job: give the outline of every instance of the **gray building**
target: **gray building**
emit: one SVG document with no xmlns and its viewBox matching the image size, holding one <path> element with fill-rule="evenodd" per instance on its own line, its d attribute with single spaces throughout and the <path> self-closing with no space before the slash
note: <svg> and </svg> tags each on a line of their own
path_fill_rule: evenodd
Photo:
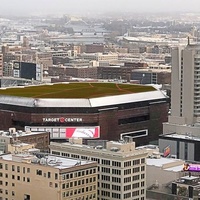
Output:
<svg viewBox="0 0 200 200">
<path fill-rule="evenodd" d="M 200 45 L 193 45 L 189 44 L 184 48 L 176 48 L 172 50 L 172 76 L 171 99 L 171 114 L 167 122 L 163 124 L 163 134 L 165 135 L 160 136 L 160 147 L 161 149 L 170 144 L 172 153 L 178 157 L 187 160 L 191 160 L 200 161 L 200 156 L 196 153 L 199 152 L 200 124 Z"/>
</svg>

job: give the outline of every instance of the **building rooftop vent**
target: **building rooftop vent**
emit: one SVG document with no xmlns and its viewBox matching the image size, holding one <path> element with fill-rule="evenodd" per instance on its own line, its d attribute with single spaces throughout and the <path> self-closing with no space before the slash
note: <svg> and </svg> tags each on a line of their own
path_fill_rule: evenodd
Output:
<svg viewBox="0 0 200 200">
<path fill-rule="evenodd" d="M 103 146 L 99 145 L 94 148 L 96 149 L 103 149 Z"/>
<path fill-rule="evenodd" d="M 110 151 L 117 152 L 120 150 L 118 147 L 112 147 L 110 150 Z"/>
</svg>

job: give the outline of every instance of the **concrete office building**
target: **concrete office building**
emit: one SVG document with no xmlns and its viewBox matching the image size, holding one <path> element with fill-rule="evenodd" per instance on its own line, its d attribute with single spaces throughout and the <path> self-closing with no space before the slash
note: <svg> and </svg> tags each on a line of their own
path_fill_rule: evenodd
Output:
<svg viewBox="0 0 200 200">
<path fill-rule="evenodd" d="M 39 200 L 43 199 L 54 200 L 74 200 L 79 199 L 90 200 L 88 199 L 97 200 L 97 164 L 94 162 L 83 161 L 79 162 L 75 159 L 69 159 L 61 157 L 53 156 L 49 155 L 39 159 L 38 157 L 33 155 L 27 154 L 7 154 L 0 156 L 0 199 L 3 200 L 19 199 L 24 200 Z"/>
<path fill-rule="evenodd" d="M 168 122 L 163 124 L 163 134 L 164 134 L 161 138 L 159 147 L 161 151 L 167 146 L 171 144 L 174 148 L 173 152 L 175 152 L 177 157 L 182 159 L 189 160 L 200 160 L 200 155 L 194 155 L 194 152 L 197 152 L 198 146 L 194 144 L 198 142 L 193 139 L 194 137 L 198 138 L 200 135 L 200 46 L 188 44 L 184 49 L 180 48 L 176 48 L 172 50 L 172 71 L 171 104 L 171 116 L 169 116 Z"/>
<path fill-rule="evenodd" d="M 99 145 L 93 146 L 82 145 L 82 139 L 72 139 L 67 143 L 59 143 L 51 142 L 50 147 L 51 154 L 63 156 L 84 160 L 93 161 L 97 161 L 98 165 L 99 172 L 98 181 L 98 200 L 108 200 L 112 199 L 131 200 L 138 200 L 136 199 L 145 200 L 146 198 L 146 162 L 147 152 L 144 150 L 135 150 L 135 142 L 115 142 L 111 141 L 106 143 L 106 149 Z"/>
</svg>

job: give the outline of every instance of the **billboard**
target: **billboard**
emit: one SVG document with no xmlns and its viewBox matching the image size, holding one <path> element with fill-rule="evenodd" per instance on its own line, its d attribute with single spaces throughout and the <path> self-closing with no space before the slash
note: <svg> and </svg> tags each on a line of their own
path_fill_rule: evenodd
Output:
<svg viewBox="0 0 200 200">
<path fill-rule="evenodd" d="M 164 147 L 163 157 L 168 157 L 169 156 L 171 152 L 170 145 L 168 146 L 165 148 Z"/>
<path fill-rule="evenodd" d="M 66 130 L 66 137 L 69 138 L 99 138 L 99 127 L 67 127 Z"/>
<path fill-rule="evenodd" d="M 200 172 L 200 164 L 191 164 L 185 163 L 183 167 L 184 172 L 185 171 L 196 172 Z"/>
<path fill-rule="evenodd" d="M 50 132 L 50 138 L 53 139 L 61 139 L 78 138 L 86 138 L 91 139 L 100 138 L 100 128 L 99 126 L 85 127 L 70 127 L 52 126 L 26 126 L 25 129 L 25 131 L 35 131 L 40 132 L 45 131 Z"/>
</svg>

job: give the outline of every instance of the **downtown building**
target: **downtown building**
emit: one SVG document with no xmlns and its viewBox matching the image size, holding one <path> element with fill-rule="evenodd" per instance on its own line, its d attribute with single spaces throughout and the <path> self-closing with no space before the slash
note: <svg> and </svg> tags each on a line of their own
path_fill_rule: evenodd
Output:
<svg viewBox="0 0 200 200">
<path fill-rule="evenodd" d="M 177 158 L 193 161 L 200 161 L 200 157 L 199 153 L 200 149 L 200 46 L 197 44 L 193 45 L 189 44 L 184 48 L 176 48 L 172 50 L 172 74 L 171 97 L 171 114 L 169 117 L 168 122 L 163 124 L 163 135 L 161 135 L 159 141 L 159 145 L 160 151 L 164 153 L 165 150 L 168 146 L 170 149 L 170 154 Z"/>
<path fill-rule="evenodd" d="M 20 200 L 39 200 L 43 199 L 54 200 L 90 200 L 88 199 L 97 200 L 97 165 L 95 162 L 83 161 L 79 162 L 75 159 L 71 159 L 55 156 L 50 155 L 39 158 L 39 156 L 32 155 L 23 153 L 24 154 L 5 154 L 0 157 L 0 200 L 9 200 L 13 199 Z"/>
<path fill-rule="evenodd" d="M 110 141 L 106 143 L 106 149 L 101 145 L 91 146 L 82 144 L 82 140 L 73 138 L 68 143 L 62 143 L 50 142 L 50 151 L 52 155 L 61 156 L 71 158 L 76 158 L 77 160 L 81 160 L 96 161 L 98 164 L 98 200 L 113 200 L 117 199 L 124 200 L 146 200 L 146 160 L 147 154 L 146 150 L 135 150 L 135 142 L 116 142 Z"/>
</svg>

